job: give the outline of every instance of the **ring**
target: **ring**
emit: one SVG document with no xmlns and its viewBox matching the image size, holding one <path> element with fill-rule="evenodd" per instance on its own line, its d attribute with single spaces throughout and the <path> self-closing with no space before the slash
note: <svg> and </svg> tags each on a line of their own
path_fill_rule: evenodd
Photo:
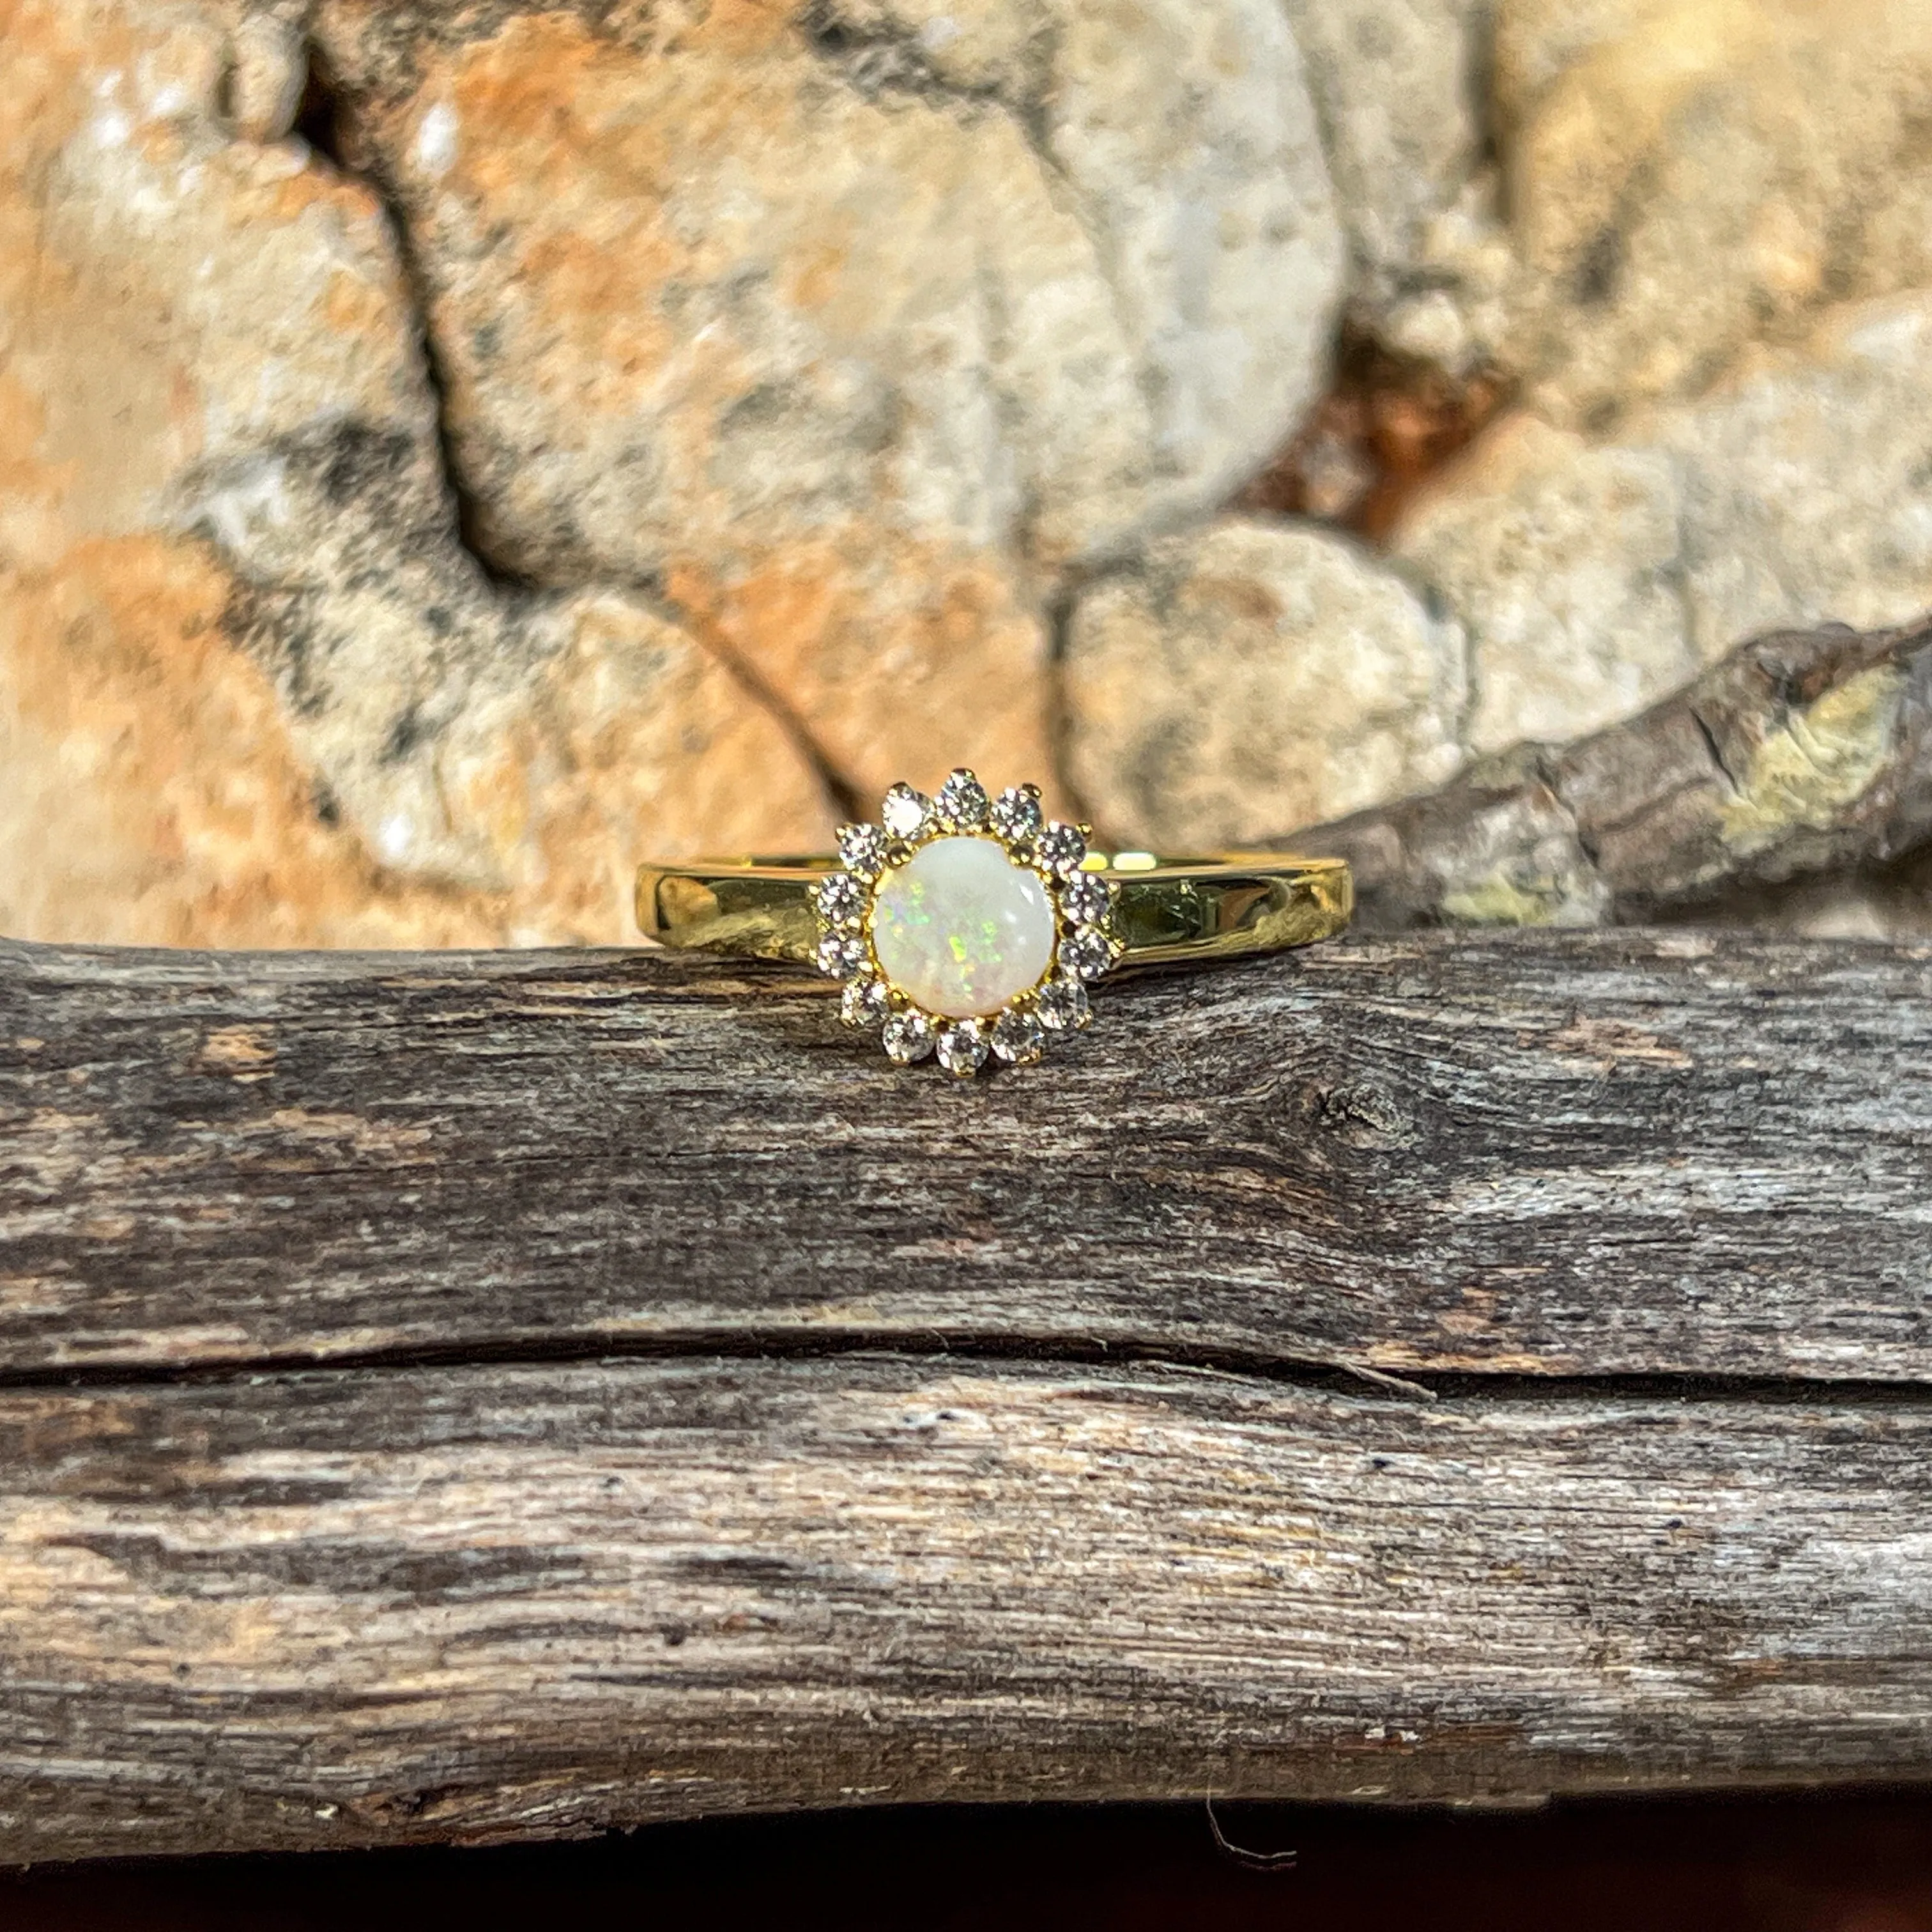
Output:
<svg viewBox="0 0 1932 1932">
<path fill-rule="evenodd" d="M 902 784 L 886 794 L 879 824 L 847 824 L 838 832 L 838 855 L 644 862 L 636 879 L 636 920 L 644 934 L 668 947 L 810 964 L 842 985 L 841 1016 L 850 1028 L 875 1030 L 888 1057 L 904 1066 L 933 1054 L 952 1074 L 969 1076 L 992 1059 L 1014 1065 L 1038 1061 L 1049 1038 L 1084 1029 L 1091 1019 L 1088 986 L 1118 968 L 1271 952 L 1328 938 L 1346 927 L 1352 907 L 1352 881 L 1346 862 L 1261 852 L 1180 859 L 1089 849 L 1090 828 L 1046 819 L 1037 785 L 1020 785 L 991 798 L 972 772 L 954 770 L 933 798 Z"/>
</svg>

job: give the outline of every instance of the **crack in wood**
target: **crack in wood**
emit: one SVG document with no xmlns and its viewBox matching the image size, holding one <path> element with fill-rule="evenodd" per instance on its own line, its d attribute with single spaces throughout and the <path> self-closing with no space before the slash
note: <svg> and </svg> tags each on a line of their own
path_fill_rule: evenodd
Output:
<svg viewBox="0 0 1932 1932">
<path fill-rule="evenodd" d="M 530 1337 L 454 1349 L 422 1347 L 323 1354 L 269 1354 L 199 1358 L 190 1363 L 71 1364 L 54 1368 L 0 1370 L 0 1394 L 38 1390 L 100 1391 L 261 1383 L 277 1378 L 414 1374 L 422 1370 L 591 1366 L 614 1364 L 709 1360 L 730 1364 L 869 1360 L 1151 1369 L 1374 1400 L 1466 1405 L 1534 1397 L 1553 1402 L 1673 1398 L 1713 1404 L 1830 1402 L 1834 1406 L 1908 1406 L 1932 1400 L 1932 1380 L 1780 1376 L 1696 1371 L 1569 1374 L 1420 1370 L 1398 1376 L 1356 1362 L 1233 1351 L 999 1335 L 927 1336 L 886 1329 L 827 1335 L 773 1329 L 758 1332 L 660 1334 L 644 1340 L 616 1334 L 584 1334 L 550 1345 Z"/>
<path fill-rule="evenodd" d="M 842 1033 L 819 991 L 641 954 L 222 956 L 0 946 L 0 1858 L 568 1834 L 704 1811 L 894 1800 L 1255 1796 L 1517 1803 L 1554 1792 L 1932 1775 L 1932 952 L 1678 933 L 1540 933 L 1353 940 L 1288 958 L 1124 983 L 1057 1064 L 966 1087 L 892 1071 Z"/>
</svg>

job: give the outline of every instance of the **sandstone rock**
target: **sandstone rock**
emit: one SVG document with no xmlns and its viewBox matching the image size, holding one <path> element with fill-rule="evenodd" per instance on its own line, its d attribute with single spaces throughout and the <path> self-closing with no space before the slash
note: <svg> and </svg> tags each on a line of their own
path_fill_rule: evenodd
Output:
<svg viewBox="0 0 1932 1932">
<path fill-rule="evenodd" d="M 1924 284 L 1932 278 L 1932 158 L 1923 134 L 1932 106 L 1932 8 L 1894 0 L 1503 0 L 1496 19 L 1496 110 L 1506 158 L 1511 232 L 1523 258 L 1502 359 L 1528 379 L 1536 406 L 1565 422 L 1602 419 L 1646 398 L 1682 398 L 1700 390 L 1751 344 L 1795 340 L 1827 304 Z"/>
<path fill-rule="evenodd" d="M 82 540 L 42 569 L 0 571 L 0 929 L 22 937 L 140 944 L 364 946 L 491 944 L 503 932 L 502 908 L 492 898 L 386 877 L 319 803 L 312 770 L 292 749 L 268 680 L 220 632 L 229 582 L 197 547 L 141 536 Z"/>
<path fill-rule="evenodd" d="M 1748 358 L 1736 376 L 1694 407 L 1660 413 L 1646 434 L 1678 464 L 1684 478 L 1688 628 L 1699 656 L 1706 661 L 1742 638 L 1778 626 L 1832 620 L 1869 630 L 1916 618 L 1932 604 L 1932 292 L 1920 292 L 1832 310 L 1799 350 Z"/>
<path fill-rule="evenodd" d="M 248 11 L 236 23 L 230 43 L 231 59 L 227 88 L 227 112 L 238 134 L 257 143 L 279 140 L 292 131 L 308 76 L 308 51 L 304 37 L 295 21 L 275 12 Z"/>
<path fill-rule="evenodd" d="M 18 113 L 0 135 L 0 661 L 8 859 L 0 875 L 0 926 L 41 936 L 272 943 L 628 937 L 619 880 L 643 846 L 822 841 L 831 813 L 809 761 L 718 663 L 635 598 L 590 590 L 568 598 L 493 584 L 460 545 L 393 238 L 375 199 L 290 141 L 262 146 L 230 139 L 223 116 L 245 63 L 204 10 L 33 0 L 9 18 L 8 56 Z M 286 77 L 256 87 L 255 119 L 286 115 Z M 586 722 L 586 705 L 605 695 L 613 715 Z"/>
<path fill-rule="evenodd" d="M 1732 379 L 1696 402 L 1642 412 L 1615 440 L 1598 444 L 1520 413 L 1496 425 L 1409 511 L 1392 544 L 1468 628 L 1475 697 L 1468 743 L 1483 752 L 1530 738 L 1554 742 L 1600 728 L 1648 704 L 1748 636 L 1834 620 L 1870 629 L 1906 621 L 1932 605 L 1932 478 L 1924 462 L 1932 415 L 1932 296 L 1910 296 L 1834 311 L 1800 348 L 1749 358 Z"/>
<path fill-rule="evenodd" d="M 1070 777 L 1106 838 L 1172 850 L 1240 846 L 1442 782 L 1456 768 L 1456 722 L 1465 697 L 1462 639 L 1390 572 L 1344 540 L 1309 527 L 1234 519 L 1154 544 L 1130 570 L 1094 585 L 1072 614 L 1065 672 Z"/>
<path fill-rule="evenodd" d="M 0 926 L 52 935 L 289 943 L 628 938 L 628 874 L 640 851 L 823 844 L 834 814 L 821 769 L 862 796 L 969 760 L 992 783 L 1054 778 L 1046 613 L 1076 584 L 1064 679 L 1067 774 L 1110 835 L 1183 846 L 1262 838 L 1442 780 L 1466 758 L 1624 718 L 1750 633 L 1828 619 L 1882 626 L 1932 604 L 1932 12 L 1894 0 L 631 0 L 594 9 L 357 0 L 14 0 L 0 177 Z M 1501 355 L 1522 379 L 1520 406 L 1402 518 L 1385 563 L 1318 531 L 1214 512 L 1304 421 L 1344 304 L 1386 346 L 1456 374 Z M 1348 508 L 1382 486 L 1315 436 L 1304 502 Z M 1563 916 L 1595 916 L 1530 842 L 1508 890 Z"/>
<path fill-rule="evenodd" d="M 1045 775 L 1042 572 L 1119 549 L 1139 531 L 1213 504 L 1282 440 L 1318 382 L 1340 294 L 1342 243 L 1298 55 L 1275 0 L 972 0 L 968 5 L 846 0 L 771 7 L 725 0 L 615 16 L 596 32 L 572 14 L 403 14 L 384 0 L 326 0 L 317 28 L 350 97 L 356 149 L 394 186 L 426 284 L 458 460 L 490 556 L 542 583 L 652 583 L 787 706 L 862 792 L 967 759 L 992 778 Z"/>
</svg>

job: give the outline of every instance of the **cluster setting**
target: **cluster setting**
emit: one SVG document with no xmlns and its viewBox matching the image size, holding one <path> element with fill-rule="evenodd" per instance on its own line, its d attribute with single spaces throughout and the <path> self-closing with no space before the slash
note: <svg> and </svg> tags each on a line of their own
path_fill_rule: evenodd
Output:
<svg viewBox="0 0 1932 1932">
<path fill-rule="evenodd" d="M 950 1073 L 970 1077 L 990 1060 L 1021 1065 L 1040 1060 L 1049 1037 L 1085 1028 L 1091 1017 L 1086 986 L 1112 969 L 1121 951 L 1114 928 L 1114 886 L 1088 855 L 1084 828 L 1045 818 L 1037 785 L 1011 788 L 992 798 L 970 770 L 954 770 L 933 798 L 901 783 L 886 794 L 878 824 L 848 824 L 837 835 L 842 867 L 815 887 L 818 968 L 843 984 L 840 1012 L 847 1025 L 876 1031 L 889 1058 L 904 1066 L 933 1054 Z"/>
</svg>

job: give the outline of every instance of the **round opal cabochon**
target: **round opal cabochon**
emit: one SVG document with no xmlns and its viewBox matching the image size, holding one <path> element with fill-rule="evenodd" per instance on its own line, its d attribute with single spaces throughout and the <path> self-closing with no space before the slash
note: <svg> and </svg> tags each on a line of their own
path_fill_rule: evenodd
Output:
<svg viewBox="0 0 1932 1932">
<path fill-rule="evenodd" d="M 887 871 L 876 887 L 872 917 L 872 941 L 879 964 L 892 982 L 924 1010 L 958 1019 L 992 1014 L 1042 978 L 1052 958 L 1056 934 L 1054 912 L 1046 886 L 1037 874 L 1012 862 L 996 841 L 961 835 L 938 838 L 920 849 L 905 865 Z"/>
</svg>

